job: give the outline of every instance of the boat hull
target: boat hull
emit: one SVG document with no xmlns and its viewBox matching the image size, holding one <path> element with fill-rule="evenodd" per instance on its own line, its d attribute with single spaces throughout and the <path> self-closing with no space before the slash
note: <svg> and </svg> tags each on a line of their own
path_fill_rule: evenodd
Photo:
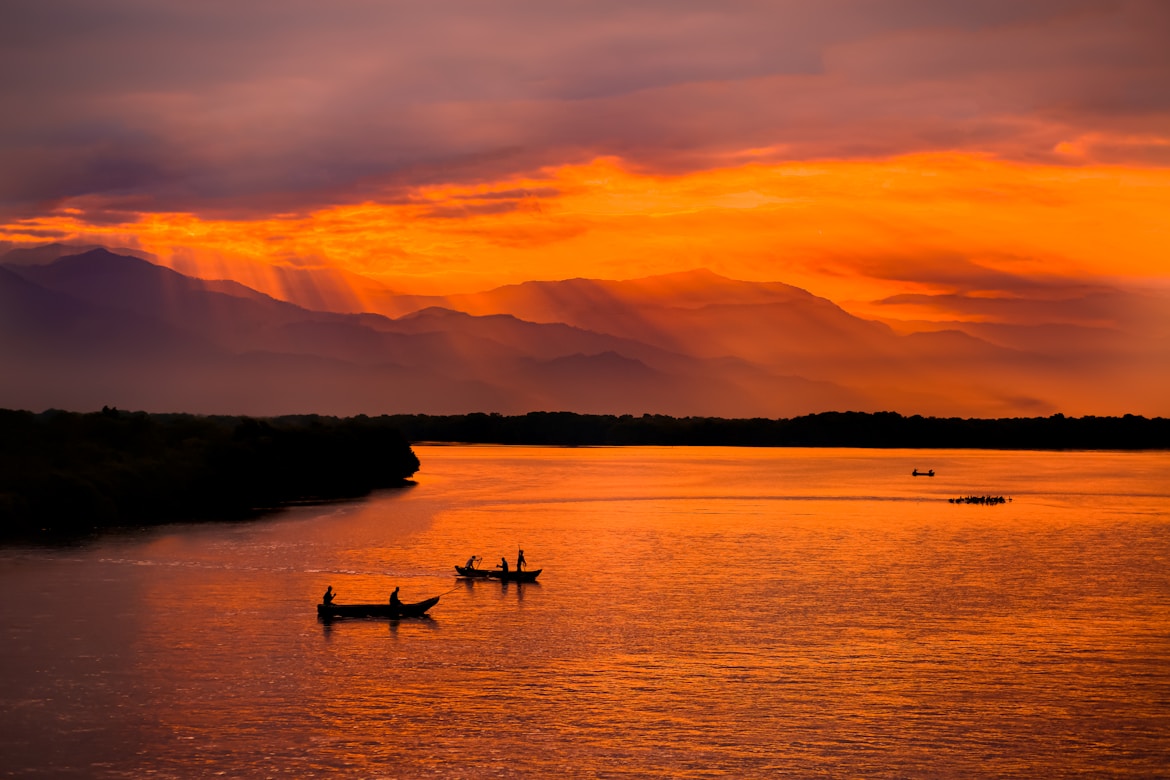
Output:
<svg viewBox="0 0 1170 780">
<path fill-rule="evenodd" d="M 475 579 L 483 579 L 488 577 L 493 573 L 491 570 L 466 567 L 455 565 L 457 576 Z"/>
<path fill-rule="evenodd" d="M 385 618 L 394 619 L 424 617 L 431 607 L 438 603 L 440 597 L 436 596 L 420 602 L 392 605 L 388 604 L 317 604 L 317 613 L 319 617 L 326 618 L 358 617 L 363 618 Z"/>
<path fill-rule="evenodd" d="M 537 569 L 528 571 L 510 571 L 506 572 L 500 571 L 491 571 L 488 575 L 489 578 L 508 582 L 534 582 L 543 569 Z"/>
</svg>

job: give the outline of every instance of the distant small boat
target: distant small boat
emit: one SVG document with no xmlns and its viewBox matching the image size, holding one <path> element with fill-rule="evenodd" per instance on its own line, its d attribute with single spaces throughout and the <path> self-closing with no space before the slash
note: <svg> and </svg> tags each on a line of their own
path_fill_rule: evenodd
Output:
<svg viewBox="0 0 1170 780">
<path fill-rule="evenodd" d="M 926 471 L 920 471 L 917 469 L 912 470 L 912 476 L 923 476 L 932 477 L 936 475 L 933 469 Z"/>
<path fill-rule="evenodd" d="M 469 578 L 487 578 L 493 574 L 493 571 L 488 569 L 482 569 L 471 567 L 455 565 L 455 569 L 457 572 L 457 576 Z"/>
<path fill-rule="evenodd" d="M 401 603 L 393 605 L 388 603 L 376 604 L 317 604 L 317 616 L 324 618 L 355 617 L 400 619 L 423 617 L 429 609 L 439 602 L 441 597 L 437 596 L 419 602 L 411 603 Z"/>
<path fill-rule="evenodd" d="M 489 579 L 495 579 L 507 582 L 534 582 L 543 569 L 537 569 L 535 570 L 510 570 L 506 572 L 499 570 L 489 571 L 487 575 Z"/>
</svg>

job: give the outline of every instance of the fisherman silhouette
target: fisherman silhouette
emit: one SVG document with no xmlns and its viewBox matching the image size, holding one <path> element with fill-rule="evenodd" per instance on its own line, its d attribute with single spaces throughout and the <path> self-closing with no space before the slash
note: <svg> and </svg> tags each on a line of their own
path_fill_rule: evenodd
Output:
<svg viewBox="0 0 1170 780">
<path fill-rule="evenodd" d="M 521 549 L 518 554 L 517 565 L 517 571 L 522 571 L 525 564 L 526 563 L 524 555 L 524 551 Z"/>
<path fill-rule="evenodd" d="M 327 606 L 331 605 L 334 599 L 335 595 L 330 584 L 323 596 L 322 603 Z"/>
<path fill-rule="evenodd" d="M 389 601 L 390 605 L 396 607 L 401 605 L 402 603 L 399 598 L 398 593 L 400 588 L 396 586 L 390 597 Z"/>
<path fill-rule="evenodd" d="M 506 575 L 508 573 L 509 569 L 508 563 L 505 557 L 501 557 L 501 563 L 497 567 L 502 569 L 502 573 Z"/>
</svg>

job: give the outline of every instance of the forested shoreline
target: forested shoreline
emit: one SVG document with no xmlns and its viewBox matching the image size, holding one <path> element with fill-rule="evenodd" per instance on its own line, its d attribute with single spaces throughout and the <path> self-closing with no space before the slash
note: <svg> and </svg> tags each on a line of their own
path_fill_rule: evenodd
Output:
<svg viewBox="0 0 1170 780">
<path fill-rule="evenodd" d="M 378 488 L 407 484 L 420 467 L 411 442 L 568 446 L 701 446 L 1127 450 L 1170 449 L 1170 419 L 1133 416 L 976 419 L 905 416 L 895 413 L 822 413 L 787 419 L 676 418 L 662 415 L 593 415 L 564 412 L 539 412 L 510 416 L 497 414 L 360 416 L 348 418 L 308 415 L 265 418 L 126 412 L 108 408 L 95 413 L 0 411 L 0 539 L 78 537 L 106 528 L 187 521 L 247 518 L 291 502 L 358 497 Z"/>
<path fill-rule="evenodd" d="M 1047 417 L 986 419 L 904 416 L 897 413 L 827 412 L 786 419 L 747 418 L 737 419 L 698 417 L 677 418 L 660 415 L 591 415 L 566 412 L 535 412 L 524 415 L 475 414 L 442 416 L 428 415 L 393 415 L 383 418 L 413 443 L 432 442 L 574 446 L 630 446 L 635 445 L 789 447 L 937 448 L 1027 450 L 1127 450 L 1170 449 L 1170 419 L 1127 415 L 1120 417 L 1069 417 L 1059 414 Z"/>
<path fill-rule="evenodd" d="M 270 418 L 133 413 L 109 409 L 95 413 L 0 411 L 0 537 L 10 539 L 75 538 L 105 528 L 159 524 L 169 522 L 247 518 L 291 502 L 359 497 L 374 489 L 402 485 L 419 469 L 419 461 L 401 434 L 383 419 L 305 416 Z"/>
</svg>

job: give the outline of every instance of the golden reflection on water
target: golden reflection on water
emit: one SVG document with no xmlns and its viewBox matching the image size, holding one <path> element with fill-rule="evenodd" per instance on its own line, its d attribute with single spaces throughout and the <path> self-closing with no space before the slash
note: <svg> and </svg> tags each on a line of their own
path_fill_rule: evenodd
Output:
<svg viewBox="0 0 1170 780">
<path fill-rule="evenodd" d="M 796 777 L 1159 776 L 1170 762 L 1170 503 L 1167 454 L 449 447 L 418 447 L 423 466 L 416 487 L 351 504 L 300 508 L 259 523 L 165 530 L 80 551 L 11 555 L 0 569 L 11 589 L 30 595 L 32 609 L 4 608 L 10 660 L 3 683 L 3 770 L 14 772 L 98 766 L 103 776 L 158 775 L 460 777 Z M 396 584 L 407 602 L 442 593 L 430 620 L 317 622 L 312 607 L 329 583 L 344 601 L 383 601 Z M 455 581 L 453 567 L 475 552 L 490 566 L 521 548 L 542 577 L 535 585 Z M 956 507 L 945 498 L 969 494 L 1011 495 L 1011 504 Z M 912 468 L 935 468 L 936 478 L 912 478 Z"/>
</svg>

